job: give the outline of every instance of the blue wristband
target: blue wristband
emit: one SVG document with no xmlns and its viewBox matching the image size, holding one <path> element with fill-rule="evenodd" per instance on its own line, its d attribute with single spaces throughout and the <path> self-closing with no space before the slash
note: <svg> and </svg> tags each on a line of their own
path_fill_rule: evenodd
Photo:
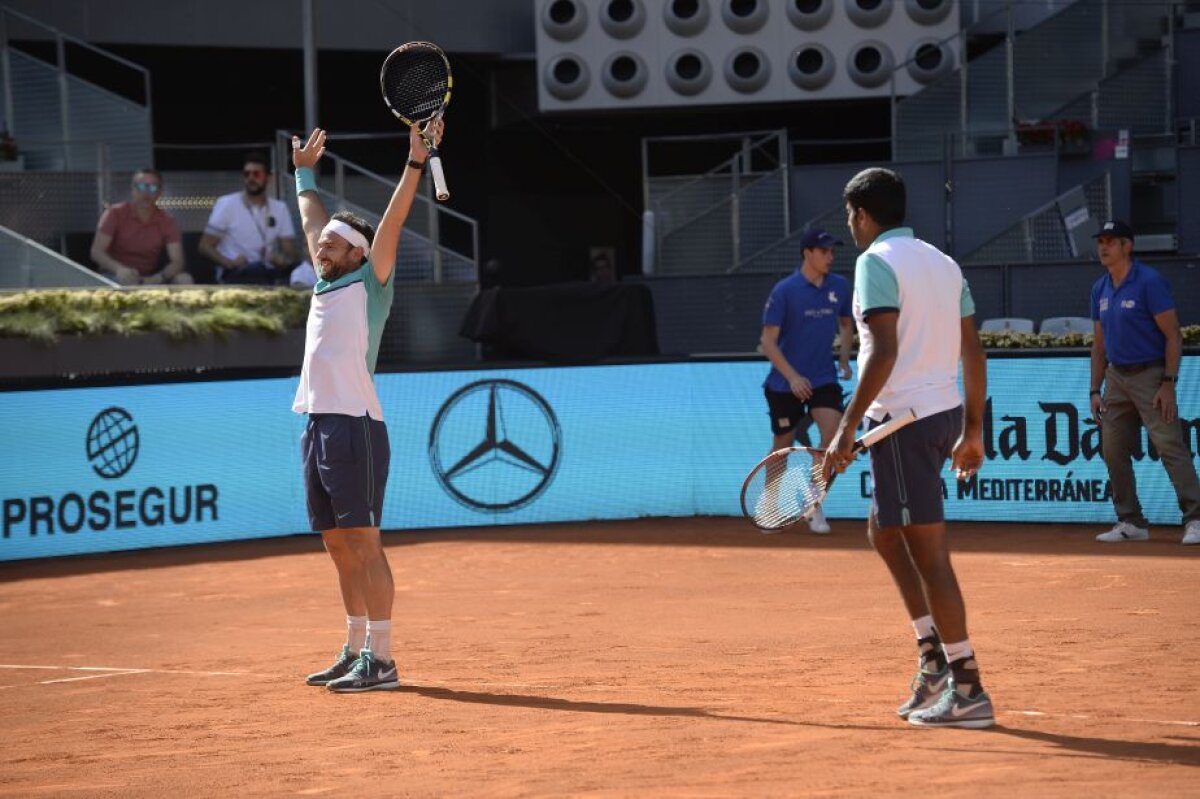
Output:
<svg viewBox="0 0 1200 799">
<path fill-rule="evenodd" d="M 317 184 L 315 175 L 312 169 L 307 167 L 298 167 L 295 173 L 296 187 L 297 196 L 306 191 L 317 191 Z"/>
</svg>

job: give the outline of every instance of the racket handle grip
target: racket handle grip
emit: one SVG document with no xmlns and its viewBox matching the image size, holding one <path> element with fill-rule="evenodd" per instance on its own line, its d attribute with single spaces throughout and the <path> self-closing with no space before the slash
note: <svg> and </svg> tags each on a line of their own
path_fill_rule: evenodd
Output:
<svg viewBox="0 0 1200 799">
<path fill-rule="evenodd" d="M 450 194 L 447 186 L 440 156 L 435 149 L 429 155 L 428 161 L 437 200 L 443 202 L 449 199 Z"/>
</svg>

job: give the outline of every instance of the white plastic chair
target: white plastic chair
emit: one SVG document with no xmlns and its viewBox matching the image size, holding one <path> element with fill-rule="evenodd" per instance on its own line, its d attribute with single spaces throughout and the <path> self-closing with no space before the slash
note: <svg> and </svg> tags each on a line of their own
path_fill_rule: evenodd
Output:
<svg viewBox="0 0 1200 799">
<path fill-rule="evenodd" d="M 1034 333 L 1034 324 L 1033 320 L 1024 318 L 996 318 L 982 321 L 980 328 L 982 332 L 1002 332 L 1009 331 L 1013 332 Z"/>
<path fill-rule="evenodd" d="M 1084 317 L 1050 317 L 1042 321 L 1038 332 L 1062 336 L 1069 333 L 1092 333 L 1094 328 L 1092 319 Z"/>
</svg>

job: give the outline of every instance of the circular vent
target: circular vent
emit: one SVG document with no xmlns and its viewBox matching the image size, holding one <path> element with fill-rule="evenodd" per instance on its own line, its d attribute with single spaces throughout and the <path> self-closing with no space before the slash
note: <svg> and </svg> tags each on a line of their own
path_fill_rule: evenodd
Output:
<svg viewBox="0 0 1200 799">
<path fill-rule="evenodd" d="M 886 44 L 878 41 L 865 41 L 854 46 L 848 54 L 846 67 L 849 75 L 856 84 L 865 88 L 875 88 L 887 82 L 894 68 L 894 59 L 891 51 Z"/>
<path fill-rule="evenodd" d="M 557 99 L 566 101 L 576 99 L 585 92 L 590 81 L 590 76 L 586 63 L 573 55 L 563 54 L 552 59 L 546 64 L 543 80 L 548 92 Z"/>
<path fill-rule="evenodd" d="M 645 25 L 646 13 L 642 0 L 605 0 L 601 5 L 599 13 L 601 26 L 610 36 L 620 39 L 627 39 L 639 33 Z"/>
<path fill-rule="evenodd" d="M 953 8 L 953 0 L 905 0 L 905 7 L 910 18 L 919 24 L 926 25 L 934 25 L 942 22 L 950 13 Z"/>
<path fill-rule="evenodd" d="M 712 78 L 712 69 L 708 58 L 701 50 L 687 49 L 675 53 L 668 59 L 665 70 L 666 81 L 672 90 L 681 95 L 688 96 L 696 95 L 708 87 Z"/>
<path fill-rule="evenodd" d="M 559 41 L 569 41 L 578 37 L 586 27 L 587 23 L 586 7 L 578 0 L 550 0 L 542 7 L 541 22 L 543 28 L 549 36 Z"/>
<path fill-rule="evenodd" d="M 663 6 L 664 21 L 668 29 L 677 35 L 687 37 L 693 36 L 704 30 L 708 23 L 710 16 L 708 0 L 668 0 Z"/>
<path fill-rule="evenodd" d="M 626 98 L 635 96 L 643 90 L 648 80 L 648 70 L 640 55 L 629 51 L 622 51 L 613 54 L 606 60 L 603 67 L 602 82 L 605 88 L 615 97 Z"/>
<path fill-rule="evenodd" d="M 817 90 L 827 85 L 834 77 L 836 66 L 832 53 L 824 45 L 813 43 L 800 46 L 793 51 L 789 59 L 788 69 L 789 77 L 797 87 L 807 90 Z"/>
<path fill-rule="evenodd" d="M 884 23 L 891 15 L 894 0 L 845 0 L 845 10 L 847 15 L 854 24 L 863 28 L 874 28 Z"/>
<path fill-rule="evenodd" d="M 827 25 L 832 16 L 835 0 L 787 0 L 786 11 L 788 18 L 795 27 L 804 31 L 815 31 Z"/>
<path fill-rule="evenodd" d="M 766 23 L 769 15 L 769 7 L 766 0 L 723 0 L 722 7 L 722 18 L 728 28 L 736 33 L 745 34 L 756 32 Z"/>
<path fill-rule="evenodd" d="M 770 74 L 769 62 L 762 51 L 754 47 L 744 47 L 731 52 L 724 65 L 724 76 L 730 87 L 741 93 L 752 93 L 761 89 L 768 81 Z"/>
<path fill-rule="evenodd" d="M 944 44 L 935 39 L 928 38 L 916 41 L 908 52 L 908 59 L 907 70 L 911 77 L 919 83 L 928 84 L 949 73 L 954 68 L 954 56 L 952 51 Z"/>
</svg>

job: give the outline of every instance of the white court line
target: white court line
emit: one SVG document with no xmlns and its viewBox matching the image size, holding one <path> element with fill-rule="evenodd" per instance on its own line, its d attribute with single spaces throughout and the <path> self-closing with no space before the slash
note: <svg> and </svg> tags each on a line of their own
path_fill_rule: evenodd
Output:
<svg viewBox="0 0 1200 799">
<path fill-rule="evenodd" d="M 96 671 L 105 672 L 134 673 L 169 674 L 207 676 L 243 676 L 247 673 L 238 672 L 201 671 L 185 670 L 149 669 L 122 667 L 59 666 L 45 665 L 0 664 L 0 669 L 8 669 L 19 670 L 23 669 L 36 670 Z"/>
<path fill-rule="evenodd" d="M 1184 721 L 1113 717 L 1107 718 L 1115 721 L 1144 723 L 1191 727 L 1200 727 L 1200 721 Z M 1051 713 L 1027 710 L 1009 710 L 1004 712 L 1017 715 L 1050 717 L 1054 716 L 1066 718 L 1089 720 L 1091 716 L 1080 714 L 1073 714 Z"/>
<path fill-rule="evenodd" d="M 145 673 L 147 670 L 114 671 L 110 670 L 106 670 L 102 673 L 94 674 L 86 676 L 48 680 L 39 682 L 38 684 L 45 685 L 97 679 L 141 673 Z"/>
</svg>

